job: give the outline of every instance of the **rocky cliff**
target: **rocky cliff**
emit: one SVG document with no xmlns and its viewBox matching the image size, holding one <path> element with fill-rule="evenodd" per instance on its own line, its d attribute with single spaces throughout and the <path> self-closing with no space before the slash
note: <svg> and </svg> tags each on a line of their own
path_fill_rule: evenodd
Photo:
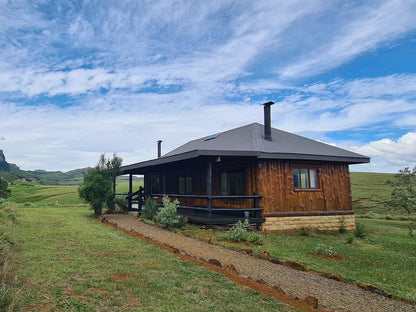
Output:
<svg viewBox="0 0 416 312">
<path fill-rule="evenodd" d="M 0 149 L 0 163 L 5 162 L 6 162 L 6 159 L 2 149 Z"/>
</svg>

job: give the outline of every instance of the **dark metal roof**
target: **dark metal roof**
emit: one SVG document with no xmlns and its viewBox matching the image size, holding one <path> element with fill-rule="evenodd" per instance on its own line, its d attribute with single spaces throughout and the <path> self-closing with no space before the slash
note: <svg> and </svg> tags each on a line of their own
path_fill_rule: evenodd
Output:
<svg viewBox="0 0 416 312">
<path fill-rule="evenodd" d="M 226 131 L 191 141 L 179 147 L 159 158 L 122 167 L 123 173 L 128 173 L 151 167 L 194 158 L 202 156 L 248 156 L 266 159 L 304 160 L 327 161 L 342 162 L 352 164 L 367 163 L 371 160 L 368 157 L 339 148 L 297 135 L 273 128 L 271 129 L 272 139 L 271 141 L 264 139 L 264 126 L 258 123 L 254 123 L 248 125 Z"/>
</svg>

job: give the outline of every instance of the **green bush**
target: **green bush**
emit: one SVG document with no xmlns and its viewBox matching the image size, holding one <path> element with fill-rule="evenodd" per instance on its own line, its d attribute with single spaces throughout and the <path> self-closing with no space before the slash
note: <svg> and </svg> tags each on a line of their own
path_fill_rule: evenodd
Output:
<svg viewBox="0 0 416 312">
<path fill-rule="evenodd" d="M 183 227 L 187 223 L 187 219 L 177 214 L 177 209 L 179 205 L 179 201 L 175 199 L 175 200 L 171 202 L 168 196 L 164 196 L 162 199 L 163 206 L 156 215 L 155 220 L 158 224 L 169 229 L 175 229 Z"/>
<path fill-rule="evenodd" d="M 247 219 L 243 222 L 240 220 L 232 226 L 230 230 L 228 231 L 226 235 L 226 239 L 239 242 L 246 241 L 251 242 L 257 244 L 262 244 L 264 239 L 263 235 L 259 234 L 260 233 L 252 232 L 248 233 L 247 230 L 248 225 L 249 227 L 249 223 Z"/>
<path fill-rule="evenodd" d="M 141 217 L 148 220 L 154 220 L 157 214 L 159 208 L 159 204 L 155 201 L 149 198 L 145 201 L 145 204 L 141 212 Z"/>
<path fill-rule="evenodd" d="M 230 230 L 227 233 L 226 238 L 230 240 L 237 241 L 237 242 L 246 241 L 247 232 L 246 227 L 248 226 L 248 222 L 247 218 L 244 222 L 244 223 L 240 220 L 232 226 Z"/>
</svg>

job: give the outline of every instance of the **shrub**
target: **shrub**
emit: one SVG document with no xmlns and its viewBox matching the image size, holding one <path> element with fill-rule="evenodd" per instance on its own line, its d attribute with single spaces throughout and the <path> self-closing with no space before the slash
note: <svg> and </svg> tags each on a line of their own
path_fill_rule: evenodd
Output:
<svg viewBox="0 0 416 312">
<path fill-rule="evenodd" d="M 262 244 L 263 242 L 264 236 L 260 234 L 255 232 L 252 232 L 248 234 L 246 240 L 249 242 L 256 244 Z"/>
<path fill-rule="evenodd" d="M 362 224 L 357 223 L 356 226 L 356 228 L 353 233 L 355 237 L 360 238 L 365 238 L 366 235 L 365 230 L 365 226 Z"/>
<path fill-rule="evenodd" d="M 240 220 L 232 226 L 230 230 L 227 233 L 226 238 L 237 242 L 246 241 L 246 237 L 247 233 L 246 227 L 248 226 L 248 221 L 247 218 L 244 222 L 244 223 Z"/>
<path fill-rule="evenodd" d="M 240 220 L 232 226 L 230 230 L 228 231 L 226 235 L 226 239 L 227 239 L 239 242 L 246 241 L 256 244 L 262 244 L 264 238 L 261 234 L 254 232 L 247 233 L 247 227 L 249 226 L 249 222 L 246 218 L 244 222 Z"/>
<path fill-rule="evenodd" d="M 177 214 L 177 208 L 179 205 L 179 201 L 175 200 L 171 202 L 168 196 L 164 196 L 162 199 L 163 206 L 156 215 L 155 220 L 160 225 L 169 229 L 174 229 L 183 227 L 187 223 L 187 219 Z"/>
<path fill-rule="evenodd" d="M 159 206 L 157 202 L 149 198 L 145 201 L 145 204 L 143 208 L 142 207 L 141 216 L 142 218 L 150 220 L 154 220 L 159 208 Z"/>
</svg>

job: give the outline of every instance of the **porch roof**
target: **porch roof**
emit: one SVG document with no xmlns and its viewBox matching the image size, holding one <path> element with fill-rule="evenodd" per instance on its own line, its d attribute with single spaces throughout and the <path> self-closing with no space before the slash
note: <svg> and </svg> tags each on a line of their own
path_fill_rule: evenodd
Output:
<svg viewBox="0 0 416 312">
<path fill-rule="evenodd" d="M 216 156 L 247 157 L 255 157 L 261 159 L 274 159 L 306 161 L 310 160 L 315 161 L 341 162 L 351 164 L 368 163 L 371 159 L 362 155 L 310 139 L 274 128 L 271 129 L 272 140 L 266 140 L 264 137 L 264 126 L 258 123 L 253 123 L 248 125 L 226 131 L 191 141 L 179 147 L 159 158 L 124 166 L 121 168 L 123 174 L 133 173 L 138 174 L 148 172 L 149 170 L 158 166 L 187 160 L 205 156 L 218 157 Z"/>
</svg>

